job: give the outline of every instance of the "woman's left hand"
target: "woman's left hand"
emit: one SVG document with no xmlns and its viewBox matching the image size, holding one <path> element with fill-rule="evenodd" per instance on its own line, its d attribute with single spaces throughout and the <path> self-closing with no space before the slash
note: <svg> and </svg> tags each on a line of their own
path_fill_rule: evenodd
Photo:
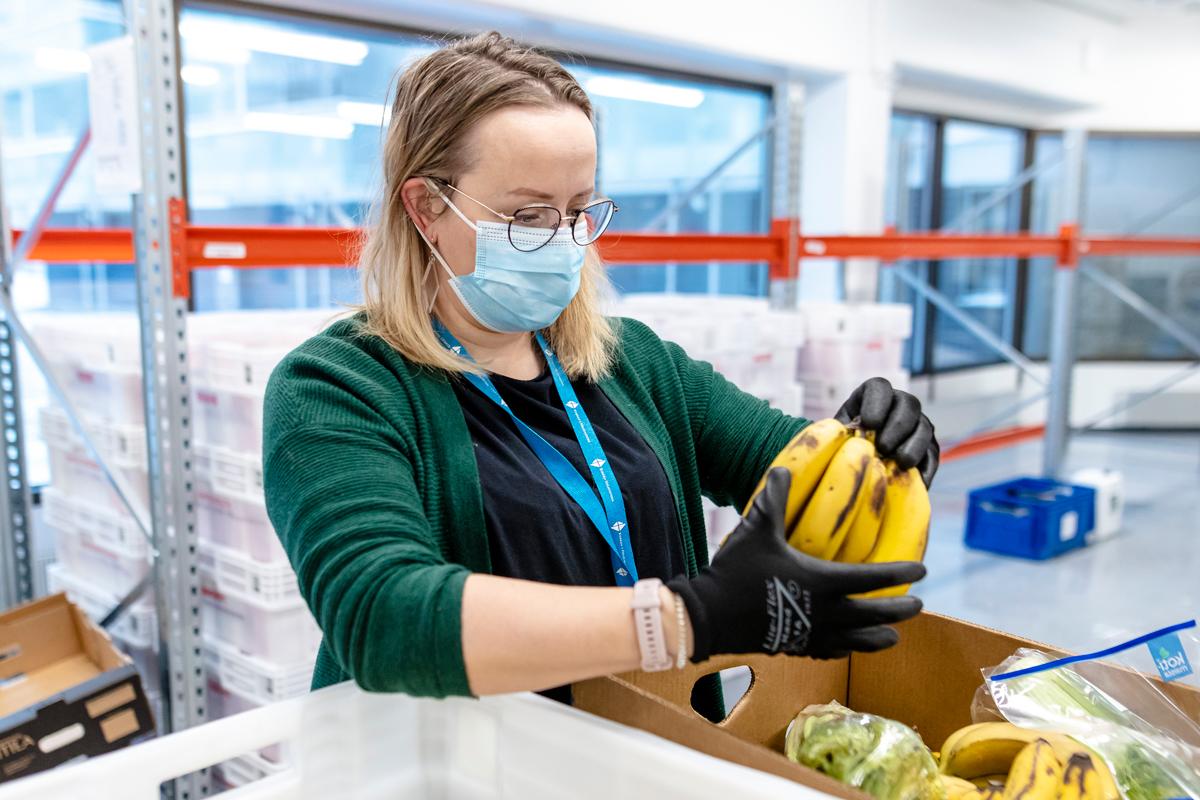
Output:
<svg viewBox="0 0 1200 800">
<path fill-rule="evenodd" d="M 886 379 L 875 376 L 856 388 L 834 417 L 845 424 L 858 417 L 863 429 L 875 431 L 875 447 L 882 457 L 893 459 L 902 470 L 917 466 L 926 486 L 930 485 L 939 465 L 940 447 L 934 435 L 934 427 L 926 415 L 922 413 L 920 401 L 912 394 L 894 389 Z"/>
</svg>

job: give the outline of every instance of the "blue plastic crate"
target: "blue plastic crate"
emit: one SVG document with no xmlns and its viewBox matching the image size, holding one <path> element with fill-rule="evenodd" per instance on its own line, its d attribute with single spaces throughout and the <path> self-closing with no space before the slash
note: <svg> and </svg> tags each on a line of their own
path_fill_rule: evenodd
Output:
<svg viewBox="0 0 1200 800">
<path fill-rule="evenodd" d="M 976 489 L 970 492 L 966 523 L 965 542 L 968 547 L 1006 555 L 1042 560 L 1085 545 L 1086 537 L 1095 524 L 1095 492 L 1093 488 L 1068 484 L 1052 480 L 1025 477 Z"/>
</svg>

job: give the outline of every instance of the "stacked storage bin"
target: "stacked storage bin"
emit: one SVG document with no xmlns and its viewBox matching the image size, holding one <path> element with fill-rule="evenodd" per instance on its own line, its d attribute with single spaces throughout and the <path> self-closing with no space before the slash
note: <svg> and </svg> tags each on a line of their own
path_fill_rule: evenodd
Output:
<svg viewBox="0 0 1200 800">
<path fill-rule="evenodd" d="M 906 304 L 801 303 L 800 308 L 806 330 L 805 341 L 796 363 L 796 373 L 804 388 L 804 415 L 814 420 L 831 417 L 855 388 L 865 380 L 876 376 L 886 378 L 895 388 L 908 389 L 909 377 L 902 364 L 904 342 L 912 335 L 912 307 Z"/>
<path fill-rule="evenodd" d="M 37 409 L 39 432 L 48 449 L 51 483 L 42 493 L 43 519 L 54 538 L 56 562 L 47 566 L 46 583 L 49 592 L 64 591 L 96 620 L 102 618 L 150 569 L 150 545 L 86 448 L 63 409 L 55 404 Z M 81 422 L 104 460 L 129 488 L 132 502 L 144 510 L 149 509 L 149 488 L 137 318 L 127 314 L 55 314 L 32 317 L 30 327 L 45 352 L 50 367 L 81 414 Z M 157 638 L 153 592 L 147 591 L 109 630 L 115 642 L 135 660 L 154 708 L 160 695 L 156 648 Z"/>
<path fill-rule="evenodd" d="M 767 400 L 772 406 L 792 415 L 803 414 L 805 388 L 796 377 L 796 364 L 806 340 L 806 326 L 801 312 L 770 309 L 766 300 L 745 298 L 654 294 L 627 295 L 613 306 L 612 314 L 637 319 L 647 324 L 662 338 L 679 344 L 691 358 L 710 362 L 716 370 L 743 390 Z M 714 552 L 720 541 L 738 522 L 738 509 L 717 506 L 705 498 L 704 505 L 710 552 Z"/>
<path fill-rule="evenodd" d="M 209 673 L 210 716 L 214 718 L 307 692 L 320 633 L 298 592 L 296 578 L 265 513 L 261 458 L 263 393 L 271 370 L 285 354 L 332 319 L 330 311 L 289 311 L 194 315 L 189 321 L 195 436 L 196 505 L 206 665 Z M 37 411 L 41 435 L 50 450 L 51 484 L 43 492 L 43 518 L 54 535 L 57 561 L 47 569 L 47 588 L 66 592 L 95 619 L 105 615 L 150 569 L 150 547 L 59 406 L 46 406 Z M 149 509 L 149 486 L 138 324 L 133 315 L 54 314 L 31 319 L 32 329 L 104 460 L 130 487 L 134 502 Z M 147 592 L 109 629 L 115 641 L 135 659 L 153 703 L 158 697 L 157 627 L 153 592 Z M 276 748 L 228 764 L 229 783 L 279 770 L 286 754 Z"/>
<path fill-rule="evenodd" d="M 190 331 L 195 439 L 196 510 L 201 549 L 197 556 L 202 592 L 202 630 L 208 679 L 209 715 L 214 719 L 307 693 L 320 636 L 319 629 L 298 591 L 297 580 L 266 514 L 262 472 L 263 398 L 268 377 L 284 355 L 327 322 L 331 313 L 265 311 L 193 316 Z M 219 765 L 215 771 L 220 781 L 233 788 L 285 768 L 289 754 L 277 746 Z"/>
<path fill-rule="evenodd" d="M 763 398 L 786 413 L 800 414 L 803 402 L 803 389 L 794 376 L 796 360 L 805 339 L 804 321 L 798 312 L 771 309 L 765 300 L 746 298 L 658 294 L 633 294 L 623 298 L 611 308 L 612 315 L 634 318 L 648 325 L 662 338 L 679 344 L 691 358 L 710 362 L 718 372 L 744 390 Z"/>
</svg>

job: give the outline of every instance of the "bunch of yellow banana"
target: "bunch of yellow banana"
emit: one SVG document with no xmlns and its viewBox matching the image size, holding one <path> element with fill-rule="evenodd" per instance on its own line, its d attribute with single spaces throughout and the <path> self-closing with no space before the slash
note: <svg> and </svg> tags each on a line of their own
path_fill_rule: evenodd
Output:
<svg viewBox="0 0 1200 800">
<path fill-rule="evenodd" d="M 831 418 L 815 422 L 799 433 L 777 456 L 768 469 L 785 466 L 792 475 L 785 516 L 790 545 L 814 557 L 853 563 L 873 563 L 922 559 L 926 548 L 931 508 L 924 483 L 916 469 L 901 470 L 892 462 L 879 459 L 871 435 Z M 907 585 L 871 593 L 876 596 L 905 593 Z M 763 489 L 765 475 L 754 495 Z"/>
<path fill-rule="evenodd" d="M 940 767 L 949 800 L 1108 800 L 1120 800 L 1120 795 L 1115 782 L 1104 761 L 1086 746 L 1065 735 L 1021 728 L 1008 723 L 997 722 L 971 725 L 949 736 L 940 752 Z"/>
</svg>

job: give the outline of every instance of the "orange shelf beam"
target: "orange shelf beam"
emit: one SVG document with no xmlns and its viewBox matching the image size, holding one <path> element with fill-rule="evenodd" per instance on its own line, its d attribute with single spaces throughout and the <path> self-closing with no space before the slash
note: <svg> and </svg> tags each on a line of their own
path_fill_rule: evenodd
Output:
<svg viewBox="0 0 1200 800">
<path fill-rule="evenodd" d="M 1079 236 L 1070 225 L 1056 235 L 1004 234 L 970 235 L 927 233 L 897 233 L 826 236 L 797 234 L 794 221 L 775 220 L 767 234 L 653 234 L 614 232 L 600 241 L 600 253 L 611 264 L 721 261 L 770 263 L 772 278 L 795 277 L 800 258 L 874 258 L 879 260 L 1042 257 L 1073 264 L 1074 254 L 1097 256 L 1138 255 L 1153 256 L 1200 255 L 1200 238 Z M 185 225 L 184 257 L 190 270 L 220 267 L 257 268 L 354 265 L 362 233 L 358 229 L 264 226 L 258 227 Z M 131 263 L 134 257 L 131 231 L 124 229 L 52 229 L 47 229 L 29 257 L 51 263 Z M 14 243 L 21 233 L 13 230 Z"/>
<path fill-rule="evenodd" d="M 877 235 L 816 236 L 806 235 L 800 238 L 800 257 L 835 258 L 878 258 L 885 261 L 905 259 L 923 259 L 1041 257 L 1058 258 L 1063 252 L 1064 240 L 1061 236 L 1043 235 L 964 235 L 925 233 L 900 233 Z"/>
<path fill-rule="evenodd" d="M 1120 237 L 1082 236 L 1079 242 L 1080 255 L 1092 256 L 1144 255 L 1149 256 L 1179 256 L 1200 255 L 1200 239 L 1176 237 Z"/>
<path fill-rule="evenodd" d="M 49 228 L 44 231 L 33 251 L 29 255 L 29 259 L 53 263 L 85 263 L 89 262 L 112 263 L 131 263 L 135 260 L 132 233 L 127 229 L 93 229 Z M 22 232 L 13 230 L 12 240 L 14 247 Z"/>
<path fill-rule="evenodd" d="M 246 227 L 187 225 L 186 230 L 185 256 L 190 269 L 225 267 L 244 268 L 269 268 L 303 266 L 349 266 L 355 264 L 362 233 L 357 229 L 314 227 Z"/>
<path fill-rule="evenodd" d="M 1039 424 L 1025 426 L 1016 426 L 982 434 L 960 442 L 940 453 L 942 463 L 1000 449 L 1026 441 L 1043 438 L 1046 426 Z"/>
</svg>

